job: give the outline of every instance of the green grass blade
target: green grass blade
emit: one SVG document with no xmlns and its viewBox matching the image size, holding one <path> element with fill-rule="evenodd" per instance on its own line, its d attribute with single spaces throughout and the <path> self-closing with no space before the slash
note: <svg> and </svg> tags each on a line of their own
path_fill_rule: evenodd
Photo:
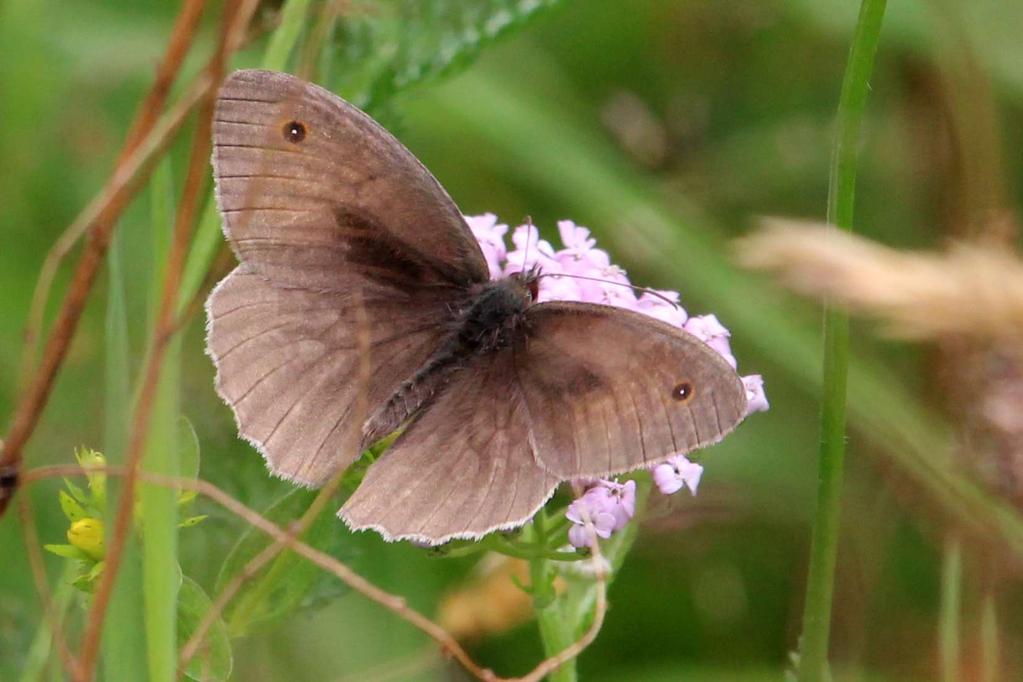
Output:
<svg viewBox="0 0 1023 682">
<path fill-rule="evenodd" d="M 980 631 L 981 649 L 980 682 L 995 682 L 1003 677 L 1001 673 L 1001 665 L 1000 638 L 996 596 L 989 590 L 983 597 Z"/>
<path fill-rule="evenodd" d="M 125 230 L 119 229 L 114 232 L 108 253 L 109 290 L 106 304 L 104 348 L 104 433 L 103 450 L 110 464 L 121 464 L 123 460 L 131 399 L 130 391 L 129 334 L 124 266 L 124 251 Z M 105 680 L 145 679 L 145 634 L 138 626 L 143 614 L 140 547 L 133 533 L 127 539 L 121 568 L 117 577 L 117 586 L 112 595 L 102 640 L 102 668 Z M 115 492 L 120 486 L 120 480 L 110 479 L 107 486 Z M 116 509 L 116 499 L 111 497 L 108 509 Z"/>
<path fill-rule="evenodd" d="M 304 26 L 311 0 L 289 0 L 282 9 L 280 17 L 280 23 L 272 36 L 266 50 L 262 63 L 262 69 L 281 71 L 286 69 L 289 60 Z"/>
<path fill-rule="evenodd" d="M 841 493 L 846 445 L 847 389 L 849 366 L 849 318 L 845 311 L 825 307 L 823 393 L 818 478 L 818 495 L 804 610 L 799 669 L 799 679 L 806 682 L 828 679 L 828 647 L 841 509 Z M 887 0 L 863 0 L 853 40 L 838 105 L 838 132 L 833 153 L 828 195 L 828 220 L 840 229 L 852 231 L 858 155 L 862 120 Z"/>
<path fill-rule="evenodd" d="M 43 617 L 40 621 L 20 674 L 20 682 L 38 682 L 43 679 L 46 669 L 59 670 L 60 665 L 53 643 L 53 636 L 49 620 Z M 55 619 L 64 619 L 75 596 L 75 589 L 72 584 L 76 571 L 75 564 L 65 561 L 63 571 L 57 579 L 51 602 Z M 58 677 L 60 673 L 54 673 L 51 677 Z"/>
<path fill-rule="evenodd" d="M 175 678 L 177 651 L 176 623 L 177 619 L 177 595 L 180 583 L 180 574 L 177 558 L 177 496 L 175 490 L 142 483 L 139 495 L 142 512 L 143 546 L 143 579 L 149 679 L 155 682 L 172 682 Z M 180 340 L 176 337 L 169 342 L 156 391 L 151 425 L 146 443 L 143 466 L 146 471 L 176 476 L 179 470 L 177 443 L 179 410 Z M 164 160 L 156 170 L 152 184 L 152 227 L 154 238 L 154 263 L 164 263 L 173 223 L 171 216 L 174 196 L 170 162 Z M 153 292 L 163 286 L 162 268 L 154 268 Z"/>
</svg>

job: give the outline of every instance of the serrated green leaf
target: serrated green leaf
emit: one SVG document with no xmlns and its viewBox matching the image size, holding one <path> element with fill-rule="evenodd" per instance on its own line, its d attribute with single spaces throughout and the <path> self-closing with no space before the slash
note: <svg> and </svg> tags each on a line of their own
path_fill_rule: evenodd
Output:
<svg viewBox="0 0 1023 682">
<path fill-rule="evenodd" d="M 77 521 L 88 516 L 83 506 L 76 501 L 74 497 L 61 489 L 58 493 L 60 506 L 66 517 L 72 522 Z"/>
<path fill-rule="evenodd" d="M 230 605 L 225 617 L 232 635 L 240 636 L 269 625 L 316 601 L 321 601 L 324 594 L 334 597 L 347 591 L 334 578 L 292 552 L 285 549 L 269 565 L 246 582 Z M 336 517 L 334 511 L 338 505 L 333 502 L 327 506 L 302 537 L 305 542 L 316 548 L 345 560 L 351 559 L 350 532 Z M 248 528 L 225 560 L 215 588 L 218 593 L 244 569 L 248 562 L 274 541 L 256 528 Z M 294 488 L 263 512 L 263 516 L 282 527 L 299 519 L 315 498 L 318 492 Z"/>
<path fill-rule="evenodd" d="M 188 665 L 184 673 L 191 679 L 206 682 L 215 682 L 228 679 L 233 667 L 233 657 L 227 627 L 222 619 L 218 617 L 205 636 L 204 645 Z M 178 595 L 177 627 L 178 651 L 191 637 L 213 604 L 203 589 L 191 578 L 183 576 Z"/>
<path fill-rule="evenodd" d="M 450 0 L 446 2 L 423 3 L 416 0 L 391 0 L 374 3 L 373 11 L 353 14 L 340 23 L 335 34 L 333 73 L 337 75 L 332 85 L 356 104 L 379 116 L 394 94 L 461 69 L 473 62 L 482 49 L 511 31 L 524 25 L 543 11 L 560 4 L 562 0 Z"/>
<path fill-rule="evenodd" d="M 44 544 L 43 549 L 53 554 L 66 558 L 81 560 L 90 560 L 90 558 L 86 553 L 70 544 Z"/>
</svg>

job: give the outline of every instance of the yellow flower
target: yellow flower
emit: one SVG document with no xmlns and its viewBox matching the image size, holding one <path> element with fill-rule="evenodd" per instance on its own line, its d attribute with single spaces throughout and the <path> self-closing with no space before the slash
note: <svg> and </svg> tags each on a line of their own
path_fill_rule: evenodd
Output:
<svg viewBox="0 0 1023 682">
<path fill-rule="evenodd" d="M 67 533 L 67 538 L 70 544 L 83 552 L 93 559 L 99 561 L 103 559 L 105 552 L 103 523 L 100 519 L 85 517 L 72 523 Z"/>
</svg>

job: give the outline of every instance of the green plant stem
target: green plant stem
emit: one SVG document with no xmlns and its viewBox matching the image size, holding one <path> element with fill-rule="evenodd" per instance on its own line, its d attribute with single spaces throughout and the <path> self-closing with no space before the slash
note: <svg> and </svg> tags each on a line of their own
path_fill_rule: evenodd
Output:
<svg viewBox="0 0 1023 682">
<path fill-rule="evenodd" d="M 824 319 L 823 392 L 817 502 L 804 613 L 798 678 L 803 682 L 815 682 L 828 677 L 828 647 L 839 529 L 840 506 L 846 433 L 846 408 L 849 353 L 849 321 L 846 312 L 825 306 Z M 853 39 L 840 96 L 837 117 L 837 131 L 831 166 L 828 202 L 828 221 L 840 229 L 852 231 L 858 150 L 861 134 L 861 124 L 887 0 L 863 0 Z"/>
<path fill-rule="evenodd" d="M 106 305 L 104 347 L 104 423 L 103 452 L 111 465 L 123 464 L 126 444 L 126 426 L 131 409 L 129 326 L 127 312 L 127 299 L 124 274 L 124 252 L 125 230 L 114 230 L 107 256 L 109 289 Z M 103 673 L 106 680 L 146 679 L 145 634 L 136 624 L 142 622 L 144 613 L 142 575 L 139 545 L 133 534 L 126 539 L 121 569 L 117 577 L 117 586 L 112 595 L 101 644 Z M 109 496 L 108 509 L 115 509 L 122 481 L 110 477 L 108 481 Z M 107 533 L 112 532 L 113 525 L 107 524 Z"/>
<path fill-rule="evenodd" d="M 180 580 L 177 553 L 178 539 L 176 490 L 143 483 L 138 490 L 142 517 L 143 594 L 145 607 L 145 624 L 149 674 L 148 679 L 157 682 L 171 682 L 175 676 L 177 653 L 176 621 L 177 617 L 177 596 Z M 142 464 L 147 472 L 176 476 L 179 470 L 177 437 L 179 413 L 180 337 L 169 340 L 156 391 L 153 413 Z M 174 194 L 170 161 L 165 159 L 157 168 L 152 181 L 152 231 L 154 240 L 152 292 L 160 289 L 172 231 Z M 153 294 L 150 298 L 151 306 L 150 326 L 155 326 L 159 297 Z"/>
<path fill-rule="evenodd" d="M 566 621 L 561 604 L 554 591 L 552 567 L 548 559 L 537 557 L 529 560 L 532 596 L 545 657 L 552 657 L 572 644 L 575 625 Z M 571 659 L 549 675 L 550 682 L 573 682 L 577 679 L 576 660 Z M 532 538 L 537 544 L 546 543 L 546 512 L 542 508 L 534 518 L 530 530 Z"/>
<path fill-rule="evenodd" d="M 547 516 L 545 510 L 541 510 L 526 531 L 527 537 L 546 548 L 537 547 L 539 555 L 529 560 L 533 600 L 545 656 L 550 657 L 564 650 L 579 638 L 592 625 L 599 586 L 592 578 L 572 578 L 570 573 L 563 573 L 568 587 L 562 594 L 556 594 L 552 578 L 559 569 L 564 571 L 569 564 L 543 558 L 543 553 L 552 551 L 551 542 L 563 542 L 562 513 L 553 523 Z M 637 477 L 635 512 L 633 520 L 607 540 L 601 542 L 601 551 L 609 569 L 609 583 L 618 572 L 635 540 L 652 484 L 649 475 Z M 577 678 L 576 659 L 572 659 L 549 675 L 551 682 L 574 682 Z M 582 565 L 591 558 L 586 556 Z"/>
<path fill-rule="evenodd" d="M 960 624 L 962 568 L 962 553 L 961 542 L 958 537 L 950 536 L 946 542 L 943 555 L 941 585 L 939 650 L 941 663 L 941 679 L 945 682 L 956 682 L 960 677 Z"/>
</svg>

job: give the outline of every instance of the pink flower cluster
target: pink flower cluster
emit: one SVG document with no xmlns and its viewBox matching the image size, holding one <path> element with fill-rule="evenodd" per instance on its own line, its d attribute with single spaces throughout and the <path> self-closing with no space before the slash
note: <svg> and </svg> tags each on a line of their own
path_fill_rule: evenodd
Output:
<svg viewBox="0 0 1023 682">
<path fill-rule="evenodd" d="M 569 542 L 574 546 L 580 548 L 590 546 L 585 524 L 588 519 L 591 523 L 597 536 L 606 539 L 615 531 L 622 529 L 635 514 L 636 482 L 630 479 L 622 483 L 602 479 L 588 486 L 583 494 L 571 503 L 567 509 L 566 516 L 573 524 L 568 533 Z"/>
<path fill-rule="evenodd" d="M 568 220 L 558 221 L 558 229 L 563 248 L 556 250 L 548 241 L 540 239 L 538 229 L 530 224 L 517 226 L 511 233 L 513 248 L 509 251 L 505 238 L 510 226 L 498 222 L 496 215 L 487 213 L 479 216 L 466 216 L 466 220 L 483 251 L 493 280 L 523 271 L 537 265 L 545 276 L 540 279 L 538 301 L 571 300 L 618 306 L 647 314 L 693 334 L 721 355 L 735 369 L 738 364 L 730 348 L 730 333 L 714 315 L 690 316 L 678 303 L 681 295 L 673 291 L 646 291 L 637 296 L 624 270 L 612 263 L 607 252 L 596 247 L 596 241 L 587 228 Z M 586 546 L 585 519 L 589 519 L 599 537 L 606 538 L 626 524 L 634 512 L 636 483 L 599 480 L 587 486 L 584 493 L 569 506 L 567 516 L 574 524 L 569 534 L 570 541 L 577 547 Z M 702 473 L 702 467 L 678 453 L 652 469 L 654 481 L 663 494 L 672 494 L 686 486 L 695 495 Z M 761 375 L 742 376 L 747 396 L 747 414 L 769 410 Z M 558 273 L 572 277 L 557 277 Z"/>
</svg>

